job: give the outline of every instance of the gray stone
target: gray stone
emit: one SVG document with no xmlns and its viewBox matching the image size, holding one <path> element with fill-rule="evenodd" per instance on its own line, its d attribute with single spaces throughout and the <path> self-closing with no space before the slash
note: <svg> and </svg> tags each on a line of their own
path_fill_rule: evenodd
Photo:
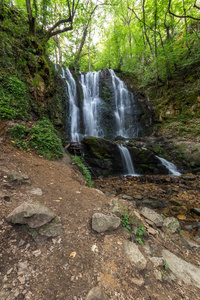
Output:
<svg viewBox="0 0 200 300">
<path fill-rule="evenodd" d="M 155 269 L 154 272 L 155 278 L 160 281 L 162 281 L 162 274 L 159 270 Z"/>
<path fill-rule="evenodd" d="M 200 236 L 195 236 L 194 239 L 196 242 L 200 243 Z"/>
<path fill-rule="evenodd" d="M 170 231 L 172 233 L 174 233 L 178 231 L 179 228 L 180 230 L 180 225 L 177 219 L 173 217 L 169 217 L 165 219 L 163 223 L 163 229 Z"/>
<path fill-rule="evenodd" d="M 151 257 L 150 259 L 156 267 L 163 266 L 166 264 L 166 260 L 162 257 Z"/>
<path fill-rule="evenodd" d="M 41 204 L 37 202 L 25 202 L 19 206 L 12 211 L 7 217 L 6 220 L 14 224 L 27 224 L 29 227 L 34 228 L 40 227 L 45 224 L 49 222 L 55 217 L 52 211 L 48 208 Z"/>
<path fill-rule="evenodd" d="M 163 225 L 164 217 L 160 215 L 156 212 L 146 207 L 144 207 L 143 209 L 142 207 L 141 213 L 143 216 L 153 222 L 157 227 L 161 227 Z"/>
<path fill-rule="evenodd" d="M 118 217 L 112 216 L 108 216 L 101 213 L 95 213 L 92 218 L 92 229 L 100 233 L 109 230 L 114 230 L 118 228 L 120 226 L 121 222 L 120 218 Z"/>
<path fill-rule="evenodd" d="M 39 234 L 43 235 L 47 237 L 54 237 L 60 235 L 62 230 L 62 226 L 61 221 L 59 217 L 55 217 L 52 221 L 48 223 L 41 227 L 40 226 L 39 233 Z"/>
<path fill-rule="evenodd" d="M 200 268 L 197 267 L 189 263 L 178 257 L 169 251 L 167 250 L 163 250 L 162 253 L 162 255 L 166 260 L 168 264 L 169 269 L 172 271 L 177 278 L 182 280 L 184 283 L 196 286 L 196 287 L 200 288 Z"/>
<path fill-rule="evenodd" d="M 104 300 L 104 296 L 101 288 L 99 287 L 95 287 L 91 289 L 88 294 L 86 298 L 86 300 Z"/>
<path fill-rule="evenodd" d="M 195 180 L 196 178 L 196 176 L 195 175 L 191 175 L 187 174 L 189 175 L 185 174 L 187 175 L 182 175 L 181 178 L 185 180 Z"/>
<path fill-rule="evenodd" d="M 144 283 L 144 279 L 142 278 L 138 279 L 136 278 L 132 278 L 130 279 L 132 283 L 136 285 L 141 287 Z"/>
<path fill-rule="evenodd" d="M 130 200 L 129 201 L 133 200 L 133 197 L 127 195 L 123 195 L 122 198 L 126 200 Z"/>
<path fill-rule="evenodd" d="M 10 175 L 10 179 L 18 183 L 19 184 L 29 183 L 29 184 L 31 183 L 28 175 L 26 174 L 21 173 L 16 171 L 13 171 Z"/>
<path fill-rule="evenodd" d="M 35 188 L 31 190 L 28 192 L 34 195 L 41 196 L 43 195 L 43 194 L 42 190 L 39 188 Z"/>
<path fill-rule="evenodd" d="M 119 217 L 124 216 L 122 215 L 127 215 L 128 213 L 128 208 L 126 207 L 117 200 L 116 199 L 112 199 L 108 204 L 109 208 L 109 211 L 114 214 L 118 216 Z"/>
<path fill-rule="evenodd" d="M 143 255 L 138 248 L 138 246 L 132 242 L 128 241 L 125 241 L 124 247 L 126 256 L 127 256 L 130 261 L 134 264 L 137 269 L 141 270 L 145 269 L 147 262 L 147 261 Z"/>
</svg>

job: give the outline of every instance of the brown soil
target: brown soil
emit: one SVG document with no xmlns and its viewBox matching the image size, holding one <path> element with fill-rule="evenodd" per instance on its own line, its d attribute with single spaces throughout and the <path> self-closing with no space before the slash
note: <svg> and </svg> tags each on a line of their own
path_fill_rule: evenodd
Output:
<svg viewBox="0 0 200 300">
<path fill-rule="evenodd" d="M 199 290 L 193 286 L 186 285 L 182 282 L 170 279 L 168 271 L 162 268 L 162 278 L 158 279 L 155 274 L 156 270 L 149 260 L 145 271 L 137 271 L 124 255 L 124 242 L 128 237 L 121 229 L 103 234 L 98 234 L 91 229 L 91 220 L 93 213 L 100 212 L 108 214 L 107 204 L 113 196 L 106 196 L 99 190 L 87 187 L 84 180 L 76 168 L 71 164 L 70 159 L 66 154 L 61 161 L 49 161 L 32 153 L 20 151 L 9 142 L 6 136 L 2 136 L 0 142 L 0 191 L 10 197 L 11 203 L 0 198 L 0 232 L 1 236 L 0 253 L 0 298 L 5 299 L 64 300 L 84 300 L 90 289 L 99 285 L 104 291 L 105 299 L 196 299 L 200 299 Z M 25 232 L 18 227 L 14 227 L 7 223 L 5 217 L 18 205 L 27 200 L 36 200 L 47 206 L 57 215 L 61 217 L 63 229 L 61 235 L 44 243 L 38 244 Z M 199 266 L 199 253 L 197 248 L 190 249 L 180 244 L 176 235 L 173 240 L 169 237 L 162 238 L 157 236 L 149 236 L 147 242 L 155 255 L 159 255 L 161 249 L 166 248 L 188 261 Z M 31 184 L 17 184 L 12 182 L 8 175 L 14 171 L 25 173 L 30 177 Z M 33 195 L 28 192 L 33 188 L 40 188 L 43 192 L 42 196 Z M 27 262 L 26 267 L 23 272 L 19 272 L 19 262 Z M 139 245 L 142 252 L 146 254 L 144 245 Z M 93 245 L 97 245 L 96 252 L 91 250 Z"/>
</svg>

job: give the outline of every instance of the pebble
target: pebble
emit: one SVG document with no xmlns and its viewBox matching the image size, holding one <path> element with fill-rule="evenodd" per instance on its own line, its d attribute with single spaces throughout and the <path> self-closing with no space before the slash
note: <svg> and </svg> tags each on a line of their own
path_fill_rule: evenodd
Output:
<svg viewBox="0 0 200 300">
<path fill-rule="evenodd" d="M 20 247 L 24 245 L 25 243 L 25 241 L 24 240 L 20 240 L 19 245 L 18 243 L 18 247 Z"/>
<path fill-rule="evenodd" d="M 26 279 L 25 278 L 24 276 L 19 276 L 18 279 L 19 280 L 21 284 L 25 284 Z"/>
<path fill-rule="evenodd" d="M 40 250 L 36 250 L 32 252 L 33 255 L 37 257 L 37 256 L 41 255 L 41 250 L 39 249 Z"/>
<path fill-rule="evenodd" d="M 12 268 L 7 271 L 7 275 L 8 275 L 12 272 L 13 268 Z"/>
<path fill-rule="evenodd" d="M 138 286 L 142 286 L 144 283 L 144 279 L 143 278 L 139 279 L 135 278 L 131 278 L 132 283 Z"/>
</svg>

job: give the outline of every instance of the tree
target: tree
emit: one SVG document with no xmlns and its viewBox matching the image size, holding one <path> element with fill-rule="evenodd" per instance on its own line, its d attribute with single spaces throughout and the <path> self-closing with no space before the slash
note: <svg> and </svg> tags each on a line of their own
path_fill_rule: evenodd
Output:
<svg viewBox="0 0 200 300">
<path fill-rule="evenodd" d="M 61 1 L 62 7 L 62 13 L 58 13 L 58 14 L 59 15 L 55 16 L 56 22 L 53 24 L 47 20 L 47 16 L 46 11 L 51 11 L 52 8 L 55 4 L 55 10 L 56 8 L 56 2 L 43 0 L 42 3 L 40 2 L 37 3 L 37 0 L 34 0 L 34 8 L 35 16 L 33 15 L 33 11 L 31 3 L 31 0 L 26 0 L 26 6 L 28 17 L 29 31 L 30 35 L 35 36 L 36 36 L 36 25 L 40 26 L 38 19 L 41 15 L 44 17 L 40 18 L 40 22 L 43 21 L 42 26 L 43 27 L 47 27 L 44 34 L 41 36 L 39 38 L 42 44 L 46 44 L 48 40 L 52 37 L 56 36 L 59 34 L 69 31 L 73 29 L 73 25 L 74 19 L 80 0 L 75 0 L 71 1 L 69 0 L 65 1 L 67 2 L 66 8 L 62 3 Z M 52 14 L 49 15 L 52 17 Z"/>
</svg>

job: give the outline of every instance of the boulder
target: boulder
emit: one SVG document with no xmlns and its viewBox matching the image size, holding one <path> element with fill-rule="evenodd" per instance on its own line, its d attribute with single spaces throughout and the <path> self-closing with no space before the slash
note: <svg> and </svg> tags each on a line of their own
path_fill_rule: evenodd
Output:
<svg viewBox="0 0 200 300">
<path fill-rule="evenodd" d="M 179 228 L 180 230 L 180 225 L 177 219 L 173 217 L 169 217 L 165 219 L 163 223 L 163 229 L 168 231 L 172 233 L 178 232 L 177 231 Z"/>
<path fill-rule="evenodd" d="M 126 241 L 124 245 L 125 253 L 128 259 L 134 264 L 137 269 L 141 270 L 145 269 L 147 262 L 147 261 L 143 255 L 140 251 L 135 243 L 128 241 Z"/>
<path fill-rule="evenodd" d="M 154 223 L 157 227 L 161 227 L 163 225 L 164 217 L 161 215 L 160 215 L 156 212 L 146 207 L 144 207 L 143 209 L 142 207 L 141 213 L 144 217 Z"/>
<path fill-rule="evenodd" d="M 113 198 L 108 204 L 109 208 L 109 211 L 119 217 L 124 216 L 122 215 L 127 215 L 128 213 L 128 208 L 122 204 L 117 200 Z"/>
<path fill-rule="evenodd" d="M 26 224 L 31 228 L 35 228 L 40 227 L 45 224 L 51 221 L 55 216 L 51 210 L 43 205 L 37 202 L 25 202 L 19 206 L 12 211 L 7 217 L 6 220 L 14 224 Z"/>
<path fill-rule="evenodd" d="M 200 289 L 200 268 L 198 268 L 195 266 L 189 263 L 178 257 L 171 252 L 167 250 L 163 250 L 162 252 L 162 256 L 164 257 L 168 264 L 169 269 L 171 270 L 176 277 L 182 280 L 183 280 L 184 283 L 188 284 L 193 285 Z"/>
<path fill-rule="evenodd" d="M 103 232 L 117 229 L 120 226 L 121 222 L 120 218 L 115 216 L 108 216 L 101 213 L 95 213 L 92 218 L 92 229 L 98 232 L 99 233 Z"/>
<path fill-rule="evenodd" d="M 40 235 L 48 237 L 53 237 L 57 236 L 61 233 L 62 227 L 61 221 L 59 217 L 56 216 L 52 221 L 46 224 L 41 227 L 40 226 L 39 233 Z"/>
</svg>

